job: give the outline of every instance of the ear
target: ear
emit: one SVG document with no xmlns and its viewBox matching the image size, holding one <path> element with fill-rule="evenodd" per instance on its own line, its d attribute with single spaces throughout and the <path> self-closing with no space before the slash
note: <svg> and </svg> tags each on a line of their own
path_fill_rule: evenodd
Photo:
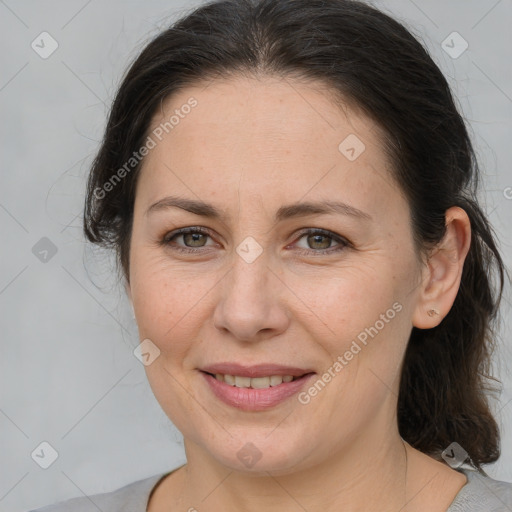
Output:
<svg viewBox="0 0 512 512">
<path fill-rule="evenodd" d="M 415 327 L 422 329 L 428 329 L 437 326 L 448 313 L 454 302 L 459 289 L 464 262 L 469 250 L 471 241 L 471 227 L 469 218 L 464 210 L 459 207 L 451 207 L 446 211 L 445 216 L 446 231 L 445 235 L 438 245 L 433 249 L 429 257 L 424 271 L 418 303 L 416 305 L 412 320 Z"/>
</svg>

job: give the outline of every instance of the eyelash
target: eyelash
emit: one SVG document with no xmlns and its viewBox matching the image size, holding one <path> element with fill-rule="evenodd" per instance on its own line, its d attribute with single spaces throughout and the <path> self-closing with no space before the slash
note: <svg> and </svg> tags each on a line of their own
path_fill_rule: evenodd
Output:
<svg viewBox="0 0 512 512">
<path fill-rule="evenodd" d="M 309 249 L 298 249 L 299 254 L 314 255 L 323 255 L 340 252 L 348 247 L 351 247 L 351 243 L 347 240 L 330 231 L 318 228 L 309 228 L 300 232 L 298 240 L 302 239 L 306 235 L 319 235 L 330 238 L 339 244 L 338 246 L 328 248 L 328 249 L 319 250 Z M 177 251 L 184 253 L 194 253 L 196 254 L 205 247 L 194 248 L 171 245 L 171 242 L 179 236 L 192 233 L 202 234 L 210 236 L 210 232 L 206 229 L 201 227 L 191 227 L 177 230 L 177 231 L 166 234 L 162 240 L 161 245 L 165 246 Z"/>
</svg>

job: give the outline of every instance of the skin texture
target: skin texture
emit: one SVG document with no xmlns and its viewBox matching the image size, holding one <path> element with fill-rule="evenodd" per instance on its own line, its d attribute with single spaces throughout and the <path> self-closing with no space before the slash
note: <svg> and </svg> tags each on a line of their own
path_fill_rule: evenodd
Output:
<svg viewBox="0 0 512 512">
<path fill-rule="evenodd" d="M 447 210 L 447 235 L 425 262 L 414 249 L 408 204 L 391 176 L 378 127 L 352 107 L 338 108 L 321 85 L 265 76 L 253 78 L 239 76 L 188 87 L 165 101 L 153 121 L 153 129 L 194 96 L 198 104 L 146 155 L 136 192 L 127 290 L 134 307 L 141 340 L 148 339 L 161 350 L 158 358 L 145 368 L 150 385 L 163 410 L 183 434 L 188 464 L 165 479 L 154 494 L 147 510 L 196 510 L 295 511 L 374 510 L 445 511 L 467 478 L 403 443 L 397 429 L 396 408 L 401 363 L 412 327 L 431 328 L 440 323 L 454 302 L 470 240 L 469 220 L 461 208 Z M 309 403 L 301 404 L 295 396 L 267 411 L 249 412 L 233 408 L 215 398 L 198 369 L 209 364 L 225 361 L 252 364 L 269 362 L 314 370 L 319 379 L 365 328 L 373 327 L 383 314 L 389 320 Z M 309 201 L 341 201 L 362 211 L 369 219 L 338 213 L 294 217 L 276 222 L 273 215 L 283 205 Z M 220 221 L 174 207 L 146 212 L 156 202 L 169 195 L 208 202 L 227 215 Z M 337 147 L 350 134 L 357 136 L 366 149 L 352 162 Z M 263 252 L 250 264 L 235 251 L 247 237 L 254 237 Z M 236 455 L 249 442 L 256 447 L 262 458 L 249 469 Z M 176 229 L 199 226 L 209 231 L 205 237 L 178 236 L 168 241 Z M 300 232 L 305 228 L 328 229 L 334 238 L 316 238 Z M 390 320 L 385 313 L 399 303 L 400 311 Z M 196 253 L 178 252 L 189 245 Z M 428 316 L 433 307 L 441 314 Z"/>
</svg>

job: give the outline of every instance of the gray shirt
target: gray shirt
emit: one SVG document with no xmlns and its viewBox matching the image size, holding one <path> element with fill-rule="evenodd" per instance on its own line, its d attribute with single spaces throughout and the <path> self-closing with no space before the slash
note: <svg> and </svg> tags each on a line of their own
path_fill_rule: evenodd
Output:
<svg viewBox="0 0 512 512">
<path fill-rule="evenodd" d="M 105 512 L 146 512 L 147 506 L 151 491 L 162 478 L 170 473 L 164 473 L 131 483 L 113 492 L 75 498 L 53 505 L 47 506 L 31 512 L 96 512 L 100 511 Z M 446 512 L 512 512 L 512 483 L 502 482 L 481 475 L 475 471 L 459 468 L 458 470 L 467 476 L 468 481 L 459 492 Z"/>
</svg>

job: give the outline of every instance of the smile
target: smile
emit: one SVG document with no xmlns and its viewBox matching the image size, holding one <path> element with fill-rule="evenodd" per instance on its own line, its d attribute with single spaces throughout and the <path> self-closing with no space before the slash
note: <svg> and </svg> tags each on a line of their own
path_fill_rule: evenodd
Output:
<svg viewBox="0 0 512 512">
<path fill-rule="evenodd" d="M 284 382 L 287 383 L 300 378 L 289 375 L 276 375 L 253 378 L 242 376 L 235 376 L 227 374 L 215 374 L 214 377 L 219 381 L 235 387 L 242 388 L 263 389 L 280 385 Z"/>
<path fill-rule="evenodd" d="M 240 410 L 253 412 L 262 411 L 278 406 L 294 395 L 300 392 L 316 374 L 314 372 L 296 376 L 288 375 L 275 375 L 252 377 L 218 373 L 214 374 L 200 370 L 200 374 L 206 382 L 209 390 L 213 396 L 223 403 Z"/>
</svg>

